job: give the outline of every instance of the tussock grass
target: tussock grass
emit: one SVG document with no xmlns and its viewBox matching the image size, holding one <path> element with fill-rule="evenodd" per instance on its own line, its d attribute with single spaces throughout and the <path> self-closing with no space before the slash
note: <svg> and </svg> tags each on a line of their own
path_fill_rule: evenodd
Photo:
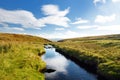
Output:
<svg viewBox="0 0 120 80">
<path fill-rule="evenodd" d="M 44 80 L 44 75 L 41 71 L 45 68 L 46 65 L 44 61 L 43 62 L 40 56 L 45 53 L 45 51 L 43 45 L 44 43 L 48 43 L 49 41 L 45 39 L 37 37 L 26 35 L 9 34 L 2 33 L 1 35 L 0 33 L 0 80 Z"/>
<path fill-rule="evenodd" d="M 119 80 L 120 78 L 120 72 L 119 74 L 120 70 L 120 35 L 118 34 L 116 35 L 100 36 L 91 37 L 79 38 L 70 39 L 62 40 L 56 43 L 55 45 L 58 51 L 63 52 L 63 53 L 74 57 L 78 60 L 81 61 L 86 64 L 96 68 L 97 72 L 97 73 L 101 75 L 109 80 Z"/>
</svg>

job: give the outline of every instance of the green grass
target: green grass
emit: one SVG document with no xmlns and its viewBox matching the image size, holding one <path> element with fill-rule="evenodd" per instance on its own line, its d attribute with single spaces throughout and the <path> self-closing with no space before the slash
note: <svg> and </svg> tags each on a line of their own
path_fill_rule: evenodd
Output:
<svg viewBox="0 0 120 80">
<path fill-rule="evenodd" d="M 120 78 L 120 72 L 119 74 L 120 70 L 120 35 L 118 34 L 116 35 L 101 36 L 89 37 L 81 38 L 77 38 L 62 40 L 59 42 L 55 43 L 56 47 L 58 51 L 63 52 L 63 53 L 68 55 L 74 57 L 81 62 L 82 62 L 86 64 L 96 68 L 97 73 L 103 76 L 109 80 L 119 80 Z"/>
<path fill-rule="evenodd" d="M 45 52 L 43 45 L 45 43 L 51 42 L 45 39 L 33 36 L 25 35 L 12 34 L 0 33 L 0 80 L 44 80 L 44 74 L 41 72 L 46 66 L 45 62 L 41 59 L 40 55 L 44 54 Z"/>
<path fill-rule="evenodd" d="M 46 39 L 34 36 L 27 35 L 13 34 L 4 33 L 0 33 L 0 80 L 44 80 L 44 75 L 41 71 L 46 67 L 46 65 L 44 61 L 43 62 L 40 56 L 45 53 L 45 51 L 43 45 L 44 44 L 50 43 L 52 42 Z M 118 33 L 117 35 L 99 36 L 92 37 L 78 38 L 62 40 L 61 41 L 56 43 L 52 43 L 56 46 L 57 50 L 62 52 L 65 54 L 75 58 L 79 61 L 96 68 L 97 73 L 103 76 L 109 80 L 120 80 L 120 40 L 120 36 Z"/>
</svg>

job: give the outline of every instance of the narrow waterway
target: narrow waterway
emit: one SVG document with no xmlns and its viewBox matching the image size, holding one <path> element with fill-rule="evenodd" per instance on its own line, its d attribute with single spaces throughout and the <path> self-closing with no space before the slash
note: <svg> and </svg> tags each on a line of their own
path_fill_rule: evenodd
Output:
<svg viewBox="0 0 120 80">
<path fill-rule="evenodd" d="M 49 73 L 45 73 L 46 79 L 47 80 L 97 80 L 97 79 L 96 75 L 93 74 L 88 72 L 84 69 L 78 65 L 76 64 L 72 61 L 68 59 L 59 53 L 55 51 L 55 48 L 46 48 L 48 49 L 44 49 L 46 50 L 46 54 L 42 57 L 45 62 L 46 62 L 47 66 L 48 69 L 52 69 L 56 70 L 56 71 Z"/>
</svg>

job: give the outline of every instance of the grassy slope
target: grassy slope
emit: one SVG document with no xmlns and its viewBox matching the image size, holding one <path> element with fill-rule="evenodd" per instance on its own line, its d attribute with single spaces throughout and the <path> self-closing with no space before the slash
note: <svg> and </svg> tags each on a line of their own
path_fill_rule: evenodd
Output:
<svg viewBox="0 0 120 80">
<path fill-rule="evenodd" d="M 59 40 L 59 42 L 68 41 L 77 41 L 90 40 L 120 40 L 120 34 L 116 34 L 112 35 L 109 35 L 97 36 L 84 37 L 76 38 L 65 39 L 63 40 Z"/>
<path fill-rule="evenodd" d="M 43 54 L 45 52 L 43 46 L 44 42 L 45 43 L 51 42 L 45 39 L 33 36 L 28 35 L 12 34 L 4 33 L 0 33 L 0 80 L 44 80 L 44 75 L 40 72 L 44 67 L 45 69 L 46 64 L 43 62 L 39 56 Z"/>
<path fill-rule="evenodd" d="M 49 40 L 39 37 L 29 35 L 15 34 L 4 33 L 0 33 L 0 41 L 15 41 L 19 42 L 17 41 L 24 42 L 34 42 L 32 43 L 37 42 L 43 43 L 50 42 Z"/>
<path fill-rule="evenodd" d="M 72 56 L 78 59 L 78 60 L 83 62 L 88 65 L 96 67 L 98 74 L 99 74 L 105 77 L 110 80 L 110 79 L 113 80 L 120 80 L 120 34 L 116 34 L 118 35 L 113 35 L 99 36 L 89 37 L 81 38 L 77 38 L 62 40 L 57 43 L 56 44 L 58 47 L 59 45 L 58 50 L 65 53 L 66 54 L 70 56 Z"/>
</svg>

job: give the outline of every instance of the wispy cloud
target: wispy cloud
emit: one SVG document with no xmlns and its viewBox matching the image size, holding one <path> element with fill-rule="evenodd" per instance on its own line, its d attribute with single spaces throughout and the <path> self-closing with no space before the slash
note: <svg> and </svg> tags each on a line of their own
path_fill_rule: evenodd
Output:
<svg viewBox="0 0 120 80">
<path fill-rule="evenodd" d="M 22 25 L 22 27 L 28 28 L 29 27 L 30 28 L 41 27 L 44 25 L 40 23 L 34 16 L 31 12 L 24 10 L 10 10 L 0 9 L 0 23 L 4 23 L 8 24 L 6 23 L 18 24 Z"/>
<path fill-rule="evenodd" d="M 12 31 L 12 29 L 16 30 L 20 30 L 23 31 L 24 29 L 22 28 L 27 28 L 40 29 L 48 24 L 56 25 L 58 26 L 67 27 L 69 26 L 68 23 L 70 20 L 68 17 L 65 16 L 69 13 L 69 8 L 66 9 L 62 11 L 60 11 L 58 6 L 56 5 L 52 5 L 52 4 L 50 5 L 43 5 L 42 8 L 41 8 L 45 16 L 45 17 L 40 18 L 38 19 L 34 16 L 32 12 L 25 10 L 8 10 L 0 8 L 0 24 L 3 26 L 7 26 L 7 28 L 11 28 Z M 18 26 L 15 26 L 15 28 L 13 28 L 10 26 L 9 25 L 9 24 L 13 24 L 14 25 L 18 24 L 21 25 L 18 29 Z"/>
<path fill-rule="evenodd" d="M 108 26 L 97 26 L 96 30 L 107 31 L 120 31 L 120 25 L 112 25 Z"/>
<path fill-rule="evenodd" d="M 116 15 L 114 14 L 113 14 L 109 16 L 97 15 L 95 21 L 97 23 L 105 23 L 114 21 L 116 19 Z"/>
<path fill-rule="evenodd" d="M 42 10 L 44 14 L 45 15 L 47 16 L 40 19 L 39 20 L 42 24 L 46 25 L 47 24 L 51 24 L 59 26 L 68 27 L 69 27 L 68 22 L 71 20 L 67 17 L 66 16 L 69 12 L 69 8 L 66 9 L 62 11 L 60 11 L 58 6 L 57 5 L 53 5 L 52 4 L 48 5 L 44 5 L 42 8 Z"/>
<path fill-rule="evenodd" d="M 73 38 L 73 37 L 78 37 L 81 36 L 81 34 L 80 34 L 74 31 L 68 30 L 64 32 L 53 32 L 54 33 L 48 34 L 48 33 L 44 33 L 37 36 L 40 36 L 45 38 L 48 38 L 48 39 L 55 39 L 55 38 L 58 38 L 59 39 Z M 83 34 L 82 35 L 83 35 Z"/>
<path fill-rule="evenodd" d="M 79 26 L 76 28 L 81 29 L 87 29 L 96 28 L 98 26 L 96 25 L 86 25 L 82 26 Z"/>
<path fill-rule="evenodd" d="M 8 29 L 20 31 L 24 31 L 24 29 L 22 28 L 15 27 L 13 28 L 8 28 Z"/>
<path fill-rule="evenodd" d="M 20 31 L 24 31 L 24 28 L 18 27 L 9 27 L 9 25 L 4 23 L 0 23 L 0 25 L 3 27 L 1 28 L 4 32 L 4 30 L 13 30 Z"/>
<path fill-rule="evenodd" d="M 75 22 L 71 23 L 72 24 L 82 24 L 90 22 L 88 21 L 90 20 L 86 20 L 81 18 L 77 18 Z"/>
<path fill-rule="evenodd" d="M 53 16 L 51 15 L 55 16 L 59 16 L 63 17 L 67 15 L 69 12 L 69 8 L 65 9 L 64 11 L 60 11 L 58 6 L 57 5 L 49 4 L 48 5 L 44 5 L 42 6 L 42 10 L 44 14 L 44 15 Z"/>
<path fill-rule="evenodd" d="M 56 31 L 66 30 L 64 28 L 55 28 Z"/>
<path fill-rule="evenodd" d="M 76 32 L 76 31 L 67 30 L 69 31 L 63 32 L 61 33 L 61 32 L 54 32 L 54 33 L 50 33 L 49 35 L 48 33 L 43 33 L 43 34 L 40 34 L 36 36 L 40 36 L 40 37 L 43 37 L 48 39 L 67 39 L 67 38 L 85 37 L 85 36 L 97 36 L 97 35 L 113 34 L 113 32 L 111 32 L 111 30 L 109 30 L 109 32 L 106 32 L 106 29 L 108 30 L 108 28 L 105 29 L 100 29 L 100 26 L 98 26 L 97 25 L 95 26 L 93 25 L 93 27 L 96 27 L 96 28 L 94 28 L 95 31 L 94 32 L 85 32 L 83 33 L 83 32 Z M 116 33 L 119 33 L 117 32 L 118 30 L 117 29 L 113 31 L 116 31 Z M 105 31 L 105 32 L 100 33 L 101 31 Z M 103 28 L 108 26 L 105 26 L 101 28 Z M 90 27 L 92 27 L 92 25 Z M 117 31 L 116 30 L 117 30 Z"/>
<path fill-rule="evenodd" d="M 120 0 L 113 0 L 111 1 L 115 3 L 120 2 Z"/>
<path fill-rule="evenodd" d="M 97 31 L 95 30 L 104 31 L 112 31 L 110 32 L 114 31 L 112 32 L 116 31 L 120 31 L 120 25 L 103 25 L 105 26 L 101 25 L 89 25 L 85 26 L 79 26 L 76 28 L 81 29 L 91 29 Z"/>
</svg>

